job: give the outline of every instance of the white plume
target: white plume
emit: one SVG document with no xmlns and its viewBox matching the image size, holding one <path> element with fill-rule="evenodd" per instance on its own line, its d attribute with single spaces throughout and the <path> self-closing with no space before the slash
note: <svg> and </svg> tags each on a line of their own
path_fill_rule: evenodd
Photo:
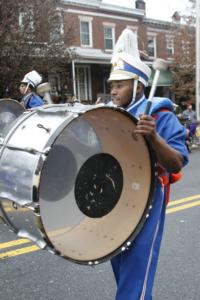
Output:
<svg viewBox="0 0 200 300">
<path fill-rule="evenodd" d="M 119 53 L 124 52 L 128 54 L 129 54 L 135 58 L 140 58 L 138 47 L 137 36 L 132 30 L 128 29 L 124 29 L 120 36 L 119 37 L 114 48 L 114 49 L 111 62 L 113 62 L 117 56 L 115 56 Z"/>
</svg>

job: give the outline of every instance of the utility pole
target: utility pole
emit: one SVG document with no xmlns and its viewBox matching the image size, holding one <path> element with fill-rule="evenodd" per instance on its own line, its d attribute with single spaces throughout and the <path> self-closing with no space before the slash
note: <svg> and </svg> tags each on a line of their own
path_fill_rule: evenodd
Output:
<svg viewBox="0 0 200 300">
<path fill-rule="evenodd" d="M 196 110 L 197 120 L 200 121 L 200 0 L 196 0 Z"/>
</svg>

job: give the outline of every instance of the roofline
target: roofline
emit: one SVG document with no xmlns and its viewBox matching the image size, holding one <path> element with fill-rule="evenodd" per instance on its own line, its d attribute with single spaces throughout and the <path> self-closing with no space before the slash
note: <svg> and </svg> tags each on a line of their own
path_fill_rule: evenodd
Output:
<svg viewBox="0 0 200 300">
<path fill-rule="evenodd" d="M 88 1 L 86 0 L 61 0 L 60 3 L 64 5 L 74 5 L 74 6 L 87 8 L 94 9 L 98 9 L 102 11 L 108 12 L 112 12 L 113 14 L 118 13 L 120 13 L 120 15 L 125 15 L 141 17 L 145 17 L 145 10 L 138 9 L 134 8 L 130 9 L 130 7 L 128 7 L 116 5 L 106 3 L 102 3 L 100 0 L 99 3 L 95 2 L 96 1 L 88 3 Z"/>
<path fill-rule="evenodd" d="M 76 51 L 81 51 L 81 47 L 72 47 L 70 48 L 73 52 L 74 50 L 74 56 L 72 59 L 75 63 L 79 63 L 96 64 L 101 64 L 110 65 L 111 67 L 111 62 L 112 54 L 110 53 L 104 53 L 105 56 L 101 56 L 100 53 L 101 49 L 94 49 L 93 47 L 93 51 L 94 50 L 100 51 L 99 52 L 98 56 L 94 57 L 95 56 L 90 56 L 89 50 L 87 54 L 82 55 Z M 151 66 L 153 62 L 151 61 L 143 60 L 143 62 L 150 66 Z"/>
</svg>

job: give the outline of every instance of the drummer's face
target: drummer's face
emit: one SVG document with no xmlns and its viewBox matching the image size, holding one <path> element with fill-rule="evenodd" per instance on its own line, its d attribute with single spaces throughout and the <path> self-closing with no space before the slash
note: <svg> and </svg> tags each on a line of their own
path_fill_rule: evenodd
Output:
<svg viewBox="0 0 200 300">
<path fill-rule="evenodd" d="M 27 85 L 22 83 L 21 83 L 19 87 L 19 90 L 22 95 L 24 95 L 27 91 Z"/>
<path fill-rule="evenodd" d="M 118 106 L 125 107 L 132 101 L 133 91 L 133 81 L 131 78 L 130 80 L 112 81 L 111 84 L 111 96 L 113 104 L 117 105 Z"/>
</svg>

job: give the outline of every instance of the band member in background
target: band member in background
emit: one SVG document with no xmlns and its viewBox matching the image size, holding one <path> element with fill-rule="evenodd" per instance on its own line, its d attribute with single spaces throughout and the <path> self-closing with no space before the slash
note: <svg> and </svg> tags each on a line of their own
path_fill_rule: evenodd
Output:
<svg viewBox="0 0 200 300">
<path fill-rule="evenodd" d="M 27 109 L 43 105 L 44 103 L 41 97 L 34 92 L 35 88 L 41 83 L 42 79 L 42 78 L 39 73 L 34 70 L 26 74 L 21 82 L 19 89 L 20 92 L 23 97 L 21 101 L 21 102 L 24 106 Z"/>
<path fill-rule="evenodd" d="M 143 227 L 132 244 L 127 250 L 112 258 L 111 262 L 117 285 L 116 300 L 136 300 L 143 299 L 148 300 L 152 299 L 152 292 L 154 279 L 158 260 L 160 245 L 163 233 L 166 206 L 169 190 L 169 184 L 173 181 L 177 180 L 178 175 L 183 166 L 187 164 L 188 160 L 188 152 L 185 144 L 186 130 L 180 123 L 173 111 L 173 104 L 171 100 L 166 98 L 153 98 L 149 115 L 144 114 L 147 102 L 144 94 L 151 72 L 150 68 L 143 62 L 140 59 L 137 43 L 137 37 L 131 30 L 125 29 L 119 38 L 114 50 L 112 61 L 112 67 L 109 79 L 111 86 L 111 96 L 113 104 L 119 107 L 123 107 L 129 113 L 137 118 L 136 134 L 145 136 L 155 152 L 158 164 L 158 174 L 154 193 L 152 210 Z"/>
</svg>

